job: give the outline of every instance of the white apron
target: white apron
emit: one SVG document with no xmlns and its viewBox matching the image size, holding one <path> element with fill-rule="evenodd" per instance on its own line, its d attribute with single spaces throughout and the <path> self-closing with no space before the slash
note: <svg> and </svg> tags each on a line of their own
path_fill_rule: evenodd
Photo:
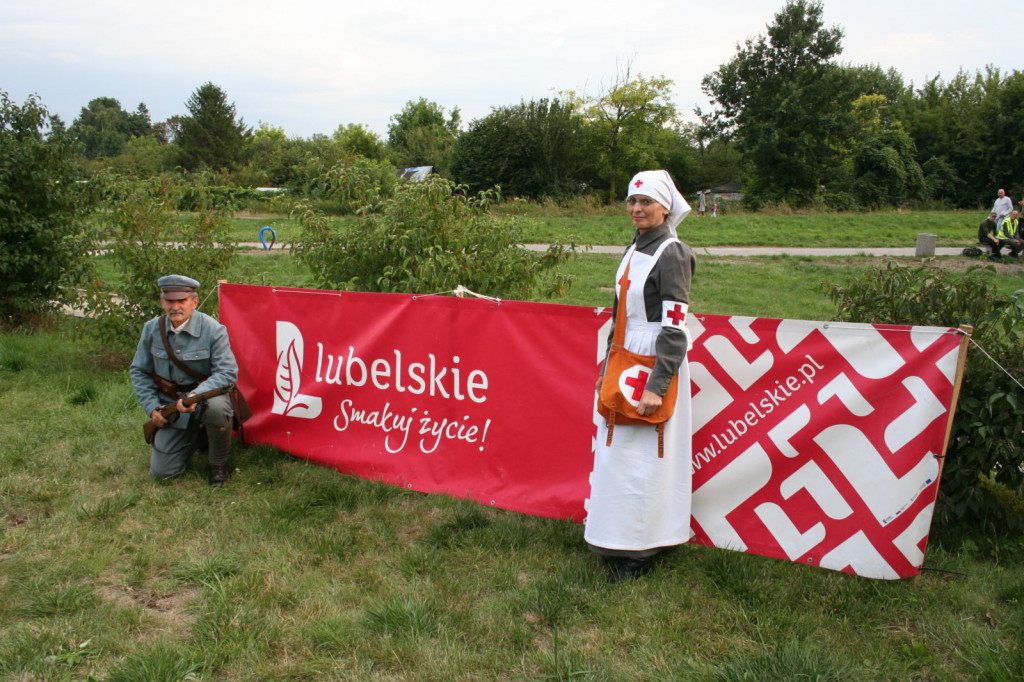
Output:
<svg viewBox="0 0 1024 682">
<path fill-rule="evenodd" d="M 599 419 L 594 465 L 590 478 L 591 492 L 587 502 L 584 538 L 589 544 L 607 549 L 636 551 L 686 543 L 690 536 L 691 473 L 691 451 L 692 429 L 688 362 L 684 358 L 679 371 L 679 387 L 674 415 L 664 424 L 664 458 L 658 458 L 658 434 L 655 426 L 627 426 L 616 423 L 611 446 L 606 445 L 607 426 L 603 419 Z M 618 289 L 626 264 L 631 259 L 629 288 L 625 298 L 627 306 L 627 325 L 624 345 L 628 350 L 645 355 L 655 355 L 655 342 L 661 330 L 661 322 L 647 322 L 643 295 L 644 286 L 652 268 L 668 244 L 679 240 L 669 239 L 661 244 L 655 255 L 649 256 L 630 249 L 620 263 L 616 277 L 617 294 L 621 303 L 624 294 Z M 690 347 L 690 333 L 684 329 Z"/>
</svg>

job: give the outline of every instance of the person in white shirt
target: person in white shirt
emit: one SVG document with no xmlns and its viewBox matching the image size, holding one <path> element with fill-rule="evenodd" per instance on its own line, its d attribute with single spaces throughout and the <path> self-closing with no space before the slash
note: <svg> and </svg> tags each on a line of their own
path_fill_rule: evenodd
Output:
<svg viewBox="0 0 1024 682">
<path fill-rule="evenodd" d="M 1013 204 L 1012 200 L 1006 193 L 1005 189 L 999 189 L 997 193 L 997 198 L 993 206 L 992 210 L 996 215 L 997 229 L 1010 214 L 1013 210 Z"/>
</svg>

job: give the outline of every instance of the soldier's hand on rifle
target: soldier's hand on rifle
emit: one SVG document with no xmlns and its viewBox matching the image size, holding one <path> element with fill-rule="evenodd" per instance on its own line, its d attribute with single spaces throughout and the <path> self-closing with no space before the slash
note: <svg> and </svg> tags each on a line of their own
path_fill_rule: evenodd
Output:
<svg viewBox="0 0 1024 682">
<path fill-rule="evenodd" d="M 158 428 L 162 428 L 167 425 L 167 421 L 165 417 L 160 413 L 160 408 L 154 409 L 151 414 L 151 420 Z"/>
<path fill-rule="evenodd" d="M 196 409 L 196 404 L 186 406 L 180 397 L 177 403 L 177 408 L 178 412 L 185 413 L 194 413 Z M 194 392 L 182 397 L 185 398 L 190 397 L 196 394 Z"/>
</svg>

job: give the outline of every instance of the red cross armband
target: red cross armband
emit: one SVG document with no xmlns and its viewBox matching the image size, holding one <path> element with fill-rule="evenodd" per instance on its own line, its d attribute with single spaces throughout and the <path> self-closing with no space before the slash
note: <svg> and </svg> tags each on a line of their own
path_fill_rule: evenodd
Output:
<svg viewBox="0 0 1024 682">
<path fill-rule="evenodd" d="M 684 328 L 685 320 L 688 309 L 688 304 L 675 301 L 662 301 L 662 327 L 677 328 L 681 330 Z"/>
</svg>

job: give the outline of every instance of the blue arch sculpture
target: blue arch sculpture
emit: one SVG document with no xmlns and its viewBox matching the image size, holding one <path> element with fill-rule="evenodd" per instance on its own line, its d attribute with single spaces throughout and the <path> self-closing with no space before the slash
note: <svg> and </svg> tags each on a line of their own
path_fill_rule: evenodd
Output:
<svg viewBox="0 0 1024 682">
<path fill-rule="evenodd" d="M 276 242 L 276 232 L 272 226 L 265 226 L 259 230 L 259 238 L 263 246 L 264 250 L 270 250 Z M 268 246 L 265 235 L 269 231 L 271 235 L 271 241 Z"/>
</svg>

